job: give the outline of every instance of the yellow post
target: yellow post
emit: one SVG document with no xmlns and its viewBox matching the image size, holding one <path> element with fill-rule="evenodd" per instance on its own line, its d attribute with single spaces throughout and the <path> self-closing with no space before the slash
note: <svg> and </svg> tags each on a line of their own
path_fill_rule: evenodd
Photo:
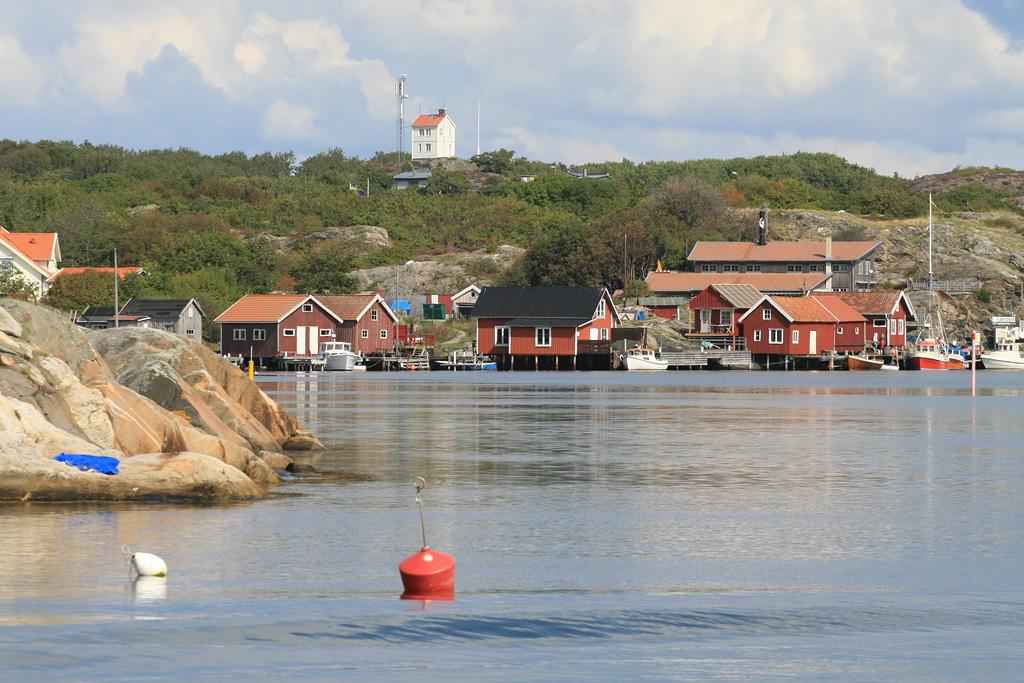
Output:
<svg viewBox="0 0 1024 683">
<path fill-rule="evenodd" d="M 254 362 L 251 358 L 248 363 L 248 377 L 251 381 L 254 379 Z"/>
</svg>

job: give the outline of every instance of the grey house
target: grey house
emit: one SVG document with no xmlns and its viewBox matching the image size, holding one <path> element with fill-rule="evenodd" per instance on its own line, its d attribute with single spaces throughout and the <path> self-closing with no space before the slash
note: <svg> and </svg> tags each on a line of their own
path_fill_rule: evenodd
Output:
<svg viewBox="0 0 1024 683">
<path fill-rule="evenodd" d="M 201 340 L 205 313 L 195 299 L 131 299 L 122 309 L 120 313 L 121 319 L 144 319 L 137 326 L 158 329 L 178 334 L 197 341 Z"/>
<path fill-rule="evenodd" d="M 399 173 L 393 176 L 394 185 L 394 189 L 404 190 L 411 187 L 416 189 L 427 182 L 432 176 L 431 170 L 418 170 L 416 171 L 410 171 Z"/>
</svg>

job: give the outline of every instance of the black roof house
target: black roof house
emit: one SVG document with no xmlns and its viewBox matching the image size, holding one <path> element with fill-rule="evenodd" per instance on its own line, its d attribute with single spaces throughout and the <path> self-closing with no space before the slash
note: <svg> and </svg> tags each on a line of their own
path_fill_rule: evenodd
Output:
<svg viewBox="0 0 1024 683">
<path fill-rule="evenodd" d="M 192 299 L 132 299 L 121 309 L 121 315 L 140 316 L 146 316 L 157 322 L 175 322 Z M 201 314 L 205 317 L 205 313 L 196 301 L 195 303 Z"/>
<path fill-rule="evenodd" d="M 548 287 L 483 287 L 473 310 L 473 316 L 477 318 L 509 318 L 507 324 L 514 327 L 543 325 L 555 327 L 576 327 L 592 320 L 600 300 L 608 294 L 606 289 L 598 287 L 579 287 L 552 286 Z M 618 312 L 611 306 L 612 313 L 618 321 Z"/>
</svg>

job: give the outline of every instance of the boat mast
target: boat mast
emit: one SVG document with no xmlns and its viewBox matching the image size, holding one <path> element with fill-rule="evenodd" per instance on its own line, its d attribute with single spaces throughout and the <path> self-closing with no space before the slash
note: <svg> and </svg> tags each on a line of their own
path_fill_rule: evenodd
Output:
<svg viewBox="0 0 1024 683">
<path fill-rule="evenodd" d="M 929 213 L 928 236 L 928 289 L 931 293 L 933 286 L 933 274 L 932 251 L 932 209 L 933 205 L 931 192 L 929 195 Z"/>
</svg>

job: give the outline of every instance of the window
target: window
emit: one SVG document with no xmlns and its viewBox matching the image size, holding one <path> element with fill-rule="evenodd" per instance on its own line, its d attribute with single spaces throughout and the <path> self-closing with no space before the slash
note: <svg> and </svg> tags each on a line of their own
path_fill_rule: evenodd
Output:
<svg viewBox="0 0 1024 683">
<path fill-rule="evenodd" d="M 899 319 L 898 322 L 898 334 L 903 335 L 905 334 L 905 323 L 904 319 Z"/>
<path fill-rule="evenodd" d="M 723 264 L 723 272 L 739 272 L 740 268 L 738 264 Z"/>
<path fill-rule="evenodd" d="M 295 329 L 284 329 L 283 332 L 283 336 L 287 337 L 291 336 L 295 336 Z"/>
<path fill-rule="evenodd" d="M 303 304 L 302 309 L 303 312 L 312 312 L 313 310 L 313 305 L 311 304 Z"/>
<path fill-rule="evenodd" d="M 753 341 L 756 342 L 760 342 L 762 337 L 761 332 L 761 330 L 754 330 L 753 335 Z"/>
<path fill-rule="evenodd" d="M 510 328 L 508 327 L 495 327 L 494 331 L 495 335 L 495 346 L 509 346 Z"/>
<path fill-rule="evenodd" d="M 604 319 L 606 316 L 606 305 L 603 297 L 599 302 L 597 309 L 596 319 Z"/>
<path fill-rule="evenodd" d="M 601 328 L 600 331 L 600 339 L 606 342 L 609 338 L 609 330 L 606 328 Z"/>
<path fill-rule="evenodd" d="M 232 339 L 235 341 L 242 341 L 246 340 L 246 329 L 234 329 L 233 332 Z"/>
<path fill-rule="evenodd" d="M 388 337 L 388 330 L 384 329 L 382 329 L 379 334 L 379 338 L 382 339 L 387 339 Z"/>
<path fill-rule="evenodd" d="M 766 307 L 762 311 L 762 320 L 772 320 L 772 310 Z"/>
<path fill-rule="evenodd" d="M 883 319 L 874 319 L 872 325 L 877 328 L 885 328 L 886 326 L 886 321 Z"/>
<path fill-rule="evenodd" d="M 745 268 L 746 272 L 761 272 L 762 268 L 761 264 L 747 264 Z"/>
<path fill-rule="evenodd" d="M 369 337 L 369 332 L 367 329 L 363 329 L 362 331 L 361 329 L 360 335 L 361 339 L 368 339 Z"/>
<path fill-rule="evenodd" d="M 319 335 L 322 337 L 328 337 L 332 336 L 333 330 L 330 328 L 321 328 L 319 331 Z"/>
<path fill-rule="evenodd" d="M 859 326 L 855 326 L 854 330 L 855 330 L 854 334 L 860 334 L 860 328 Z"/>
<path fill-rule="evenodd" d="M 783 344 L 783 328 L 769 328 L 769 344 Z"/>
<path fill-rule="evenodd" d="M 889 335 L 896 335 L 897 331 L 897 323 L 896 319 L 889 319 Z"/>
<path fill-rule="evenodd" d="M 787 272 L 803 272 L 803 268 L 801 264 L 787 264 Z"/>
<path fill-rule="evenodd" d="M 718 325 L 726 327 L 731 327 L 731 325 L 733 314 L 733 309 L 718 309 Z"/>
<path fill-rule="evenodd" d="M 431 143 L 426 143 L 425 146 L 425 151 L 429 152 L 430 150 L 431 152 Z"/>
<path fill-rule="evenodd" d="M 370 317 L 371 321 L 378 321 L 378 311 L 376 308 L 372 309 L 370 313 L 371 313 Z"/>
<path fill-rule="evenodd" d="M 833 272 L 842 273 L 849 272 L 849 264 L 833 264 Z"/>
<path fill-rule="evenodd" d="M 838 335 L 842 335 L 844 332 L 844 328 L 840 326 L 837 326 L 836 330 L 836 334 Z"/>
<path fill-rule="evenodd" d="M 266 338 L 266 329 L 253 329 L 252 341 L 264 341 Z"/>
<path fill-rule="evenodd" d="M 186 329 L 185 334 L 186 332 L 186 336 L 190 337 L 194 337 L 195 333 L 194 329 Z"/>
<path fill-rule="evenodd" d="M 190 306 L 188 310 L 188 318 L 190 319 L 194 318 L 194 309 Z"/>
<path fill-rule="evenodd" d="M 536 327 L 535 331 L 536 347 L 551 347 L 551 327 Z"/>
<path fill-rule="evenodd" d="M 417 151 L 423 152 L 422 151 L 423 145 L 420 143 L 418 143 L 417 146 Z"/>
<path fill-rule="evenodd" d="M 824 272 L 825 268 L 824 264 L 809 264 L 809 272 Z"/>
<path fill-rule="evenodd" d="M 794 329 L 792 332 L 791 338 L 792 342 L 794 345 L 799 343 L 799 330 Z"/>
<path fill-rule="evenodd" d="M 718 272 L 716 264 L 701 264 L 701 272 Z"/>
<path fill-rule="evenodd" d="M 0 273 L 10 272 L 14 271 L 14 258 L 0 258 Z"/>
</svg>

